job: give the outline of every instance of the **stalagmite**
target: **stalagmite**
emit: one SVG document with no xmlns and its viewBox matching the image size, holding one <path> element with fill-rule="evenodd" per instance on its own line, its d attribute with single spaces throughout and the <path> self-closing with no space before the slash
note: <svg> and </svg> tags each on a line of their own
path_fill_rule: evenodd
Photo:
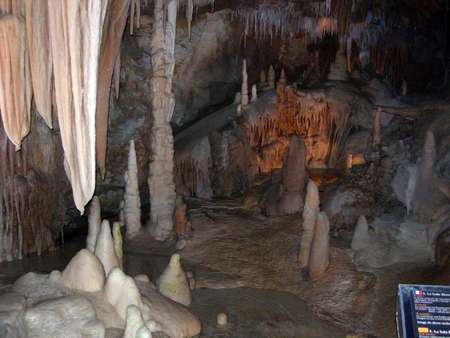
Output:
<svg viewBox="0 0 450 338">
<path fill-rule="evenodd" d="M 351 245 L 352 250 L 356 251 L 364 249 L 369 245 L 370 241 L 368 224 L 366 219 L 365 216 L 361 215 L 358 219 L 357 224 L 354 231 L 352 240 Z"/>
<path fill-rule="evenodd" d="M 252 87 L 252 93 L 251 102 L 253 102 L 257 101 L 258 97 L 257 92 L 257 87 L 255 83 Z"/>
<path fill-rule="evenodd" d="M 242 71 L 242 76 L 241 95 L 241 106 L 244 107 L 249 104 L 248 85 L 248 77 L 247 70 L 246 61 L 244 58 L 243 62 Z"/>
<path fill-rule="evenodd" d="M 50 50 L 50 45 L 48 27 L 48 15 L 47 0 L 34 0 L 32 1 L 25 1 L 26 11 L 26 19 L 27 37 L 32 83 L 35 104 L 37 110 L 44 120 L 48 127 L 52 128 L 52 62 Z"/>
<path fill-rule="evenodd" d="M 105 273 L 102 265 L 98 258 L 86 249 L 81 249 L 71 260 L 62 273 L 61 281 L 65 287 L 86 292 L 94 292 L 101 291 L 103 288 L 105 280 Z"/>
<path fill-rule="evenodd" d="M 272 65 L 271 64 L 268 72 L 267 83 L 269 88 L 275 88 L 275 71 Z"/>
<path fill-rule="evenodd" d="M 121 269 L 116 267 L 109 274 L 103 291 L 106 298 L 111 305 L 113 305 L 120 317 L 125 321 L 127 317 L 127 310 L 130 305 L 133 305 L 139 308 L 142 313 L 143 307 L 141 296 L 137 287 L 133 279 L 125 274 Z M 142 314 L 145 320 L 146 315 Z"/>
<path fill-rule="evenodd" d="M 135 338 L 152 338 L 151 331 L 144 325 L 139 328 L 136 334 Z"/>
<path fill-rule="evenodd" d="M 191 304 L 192 300 L 191 292 L 187 278 L 181 266 L 180 257 L 178 254 L 174 254 L 171 258 L 169 264 L 160 277 L 157 283 L 159 292 L 165 296 L 169 298 L 178 303 L 188 306 Z"/>
<path fill-rule="evenodd" d="M 259 82 L 260 87 L 262 87 L 266 86 L 267 78 L 266 73 L 264 69 L 262 69 L 260 73 L 260 84 Z"/>
<path fill-rule="evenodd" d="M 313 280 L 319 279 L 323 276 L 329 265 L 329 233 L 330 227 L 327 215 L 323 212 L 320 212 L 317 217 L 316 225 L 315 226 L 314 237 L 312 245 L 310 258 L 308 268 L 309 273 L 309 277 Z"/>
<path fill-rule="evenodd" d="M 101 229 L 98 236 L 95 250 L 95 254 L 102 264 L 104 268 L 107 277 L 110 271 L 116 267 L 120 267 L 119 261 L 115 252 L 113 239 L 111 233 L 109 221 L 104 220 L 101 225 Z"/>
<path fill-rule="evenodd" d="M 126 182 L 124 201 L 124 219 L 126 226 L 126 237 L 131 238 L 138 234 L 141 229 L 141 205 L 139 191 L 137 161 L 134 140 L 130 140 L 130 144 L 128 158 L 128 169 L 125 175 L 125 184 Z"/>
<path fill-rule="evenodd" d="M 299 256 L 299 265 L 301 269 L 305 269 L 308 265 L 310 257 L 311 249 L 312 242 L 314 237 L 315 225 L 317 220 L 317 216 L 319 212 L 319 192 L 317 187 L 315 183 L 310 179 L 307 186 L 307 190 L 303 214 L 303 232 L 301 242 L 301 246 Z"/>
<path fill-rule="evenodd" d="M 123 242 L 120 223 L 114 221 L 113 226 L 113 232 L 114 250 L 118 259 L 120 268 L 123 269 Z"/>
<path fill-rule="evenodd" d="M 382 144 L 381 143 L 381 120 L 382 112 L 380 108 L 378 108 L 375 115 L 374 125 L 373 134 L 373 144 L 374 146 Z"/>
<path fill-rule="evenodd" d="M 144 326 L 144 321 L 140 310 L 137 306 L 133 305 L 129 305 L 127 309 L 126 324 L 124 333 L 123 338 L 136 338 L 136 335 L 140 327 Z"/>
<path fill-rule="evenodd" d="M 106 170 L 106 157 L 107 137 L 108 119 L 110 95 L 111 84 L 116 65 L 120 63 L 120 49 L 123 33 L 126 25 L 130 4 L 130 0 L 109 0 L 107 11 L 103 28 L 103 34 L 99 66 L 98 90 L 96 120 L 96 160 L 102 177 L 104 178 Z M 116 78 L 121 78 L 117 73 Z"/>
<path fill-rule="evenodd" d="M 56 1 L 48 0 L 49 10 L 49 26 L 51 51 L 53 62 L 56 106 L 58 114 L 58 118 L 65 158 L 65 167 L 66 173 L 71 183 L 76 206 L 82 213 L 87 202 L 92 198 L 95 188 L 95 129 L 99 57 L 103 25 L 107 4 L 107 0 L 94 0 L 72 1 L 68 0 Z"/>
<path fill-rule="evenodd" d="M 153 72 L 151 83 L 151 96 L 153 120 L 150 139 L 151 155 L 148 182 L 151 206 L 150 232 L 158 240 L 166 240 L 173 229 L 173 219 L 176 195 L 173 174 L 174 170 L 173 147 L 173 137 L 170 122 L 175 108 L 175 99 L 172 90 L 172 83 L 175 61 L 174 57 L 177 4 L 177 0 L 169 0 L 166 5 L 167 9 L 166 31 L 164 31 L 164 0 L 155 0 L 153 33 L 151 43 L 152 55 L 151 59 Z"/>
<path fill-rule="evenodd" d="M 279 83 L 284 86 L 287 84 L 287 80 L 286 75 L 284 69 L 282 69 L 281 72 L 280 76 Z"/>
<path fill-rule="evenodd" d="M 22 140 L 28 133 L 30 129 L 30 121 L 31 99 L 32 94 L 31 87 L 31 82 L 26 41 L 26 34 L 25 23 L 22 17 L 14 15 L 3 15 L 0 19 L 0 108 L 4 129 L 9 139 L 15 145 L 16 150 L 20 149 Z"/>
<path fill-rule="evenodd" d="M 88 233 L 86 241 L 86 248 L 92 253 L 94 253 L 101 224 L 101 210 L 100 201 L 98 197 L 94 196 L 90 204 L 89 208 L 88 225 L 89 225 L 88 229 Z"/>
</svg>

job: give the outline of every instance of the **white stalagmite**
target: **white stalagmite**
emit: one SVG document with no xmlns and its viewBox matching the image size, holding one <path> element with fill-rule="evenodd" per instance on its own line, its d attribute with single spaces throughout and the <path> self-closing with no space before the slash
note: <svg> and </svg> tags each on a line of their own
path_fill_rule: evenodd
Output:
<svg viewBox="0 0 450 338">
<path fill-rule="evenodd" d="M 269 88 L 275 88 L 275 71 L 272 65 L 271 64 L 268 72 L 267 81 L 267 83 Z"/>
<path fill-rule="evenodd" d="M 125 321 L 127 317 L 127 310 L 131 304 L 139 308 L 142 313 L 143 305 L 140 293 L 133 279 L 125 274 L 120 268 L 114 268 L 111 272 L 108 277 L 103 291 L 106 298 L 111 305 L 113 305 L 119 316 Z M 146 315 L 144 313 L 142 318 L 146 319 Z"/>
<path fill-rule="evenodd" d="M 71 260 L 62 273 L 61 281 L 65 287 L 86 292 L 96 292 L 102 290 L 105 282 L 105 273 L 102 265 L 98 258 L 86 249 L 81 249 Z"/>
<path fill-rule="evenodd" d="M 152 338 L 152 335 L 150 330 L 144 325 L 139 328 L 136 334 L 136 337 L 134 338 Z"/>
<path fill-rule="evenodd" d="M 311 250 L 311 254 L 309 264 L 308 266 L 309 276 L 312 280 L 316 280 L 322 277 L 326 271 L 329 265 L 329 232 L 330 228 L 329 221 L 327 216 L 325 212 L 320 212 L 317 217 L 317 221 L 315 227 L 314 237 Z"/>
<path fill-rule="evenodd" d="M 123 268 L 123 241 L 121 231 L 121 226 L 119 222 L 114 222 L 113 225 L 113 233 L 114 249 L 117 257 L 119 261 L 119 266 L 122 270 Z"/>
<path fill-rule="evenodd" d="M 181 266 L 180 258 L 179 254 L 174 254 L 171 258 L 169 264 L 160 277 L 157 283 L 159 292 L 163 295 L 169 298 L 178 303 L 188 306 L 191 304 L 192 300 L 191 292 L 188 281 L 186 275 Z"/>
<path fill-rule="evenodd" d="M 139 191 L 137 162 L 134 139 L 130 143 L 128 159 L 128 169 L 125 175 L 125 181 L 126 185 L 125 190 L 123 214 L 126 227 L 126 237 L 131 238 L 138 234 L 141 229 L 141 205 Z"/>
<path fill-rule="evenodd" d="M 374 125 L 373 134 L 373 145 L 380 145 L 381 143 L 381 126 L 382 128 L 381 122 L 382 112 L 380 108 L 378 108 L 375 115 Z"/>
<path fill-rule="evenodd" d="M 44 120 L 48 127 L 52 128 L 52 65 L 48 27 L 48 11 L 47 0 L 35 0 L 31 1 L 25 1 L 26 11 L 27 38 L 32 82 L 34 98 L 37 110 Z"/>
<path fill-rule="evenodd" d="M 251 102 L 255 102 L 258 98 L 257 91 L 257 87 L 255 83 L 252 87 L 252 93 Z"/>
<path fill-rule="evenodd" d="M 3 123 L 4 129 L 10 141 L 15 145 L 16 149 L 20 149 L 22 139 L 28 134 L 30 127 L 31 95 L 32 97 L 30 74 L 26 41 L 26 35 L 25 22 L 21 16 L 15 15 L 5 15 L 0 17 L 0 110 Z"/>
<path fill-rule="evenodd" d="M 56 107 L 64 152 L 66 173 L 71 183 L 76 207 L 83 213 L 84 207 L 92 198 L 95 188 L 95 150 L 96 138 L 95 129 L 97 98 L 99 55 L 102 35 L 102 31 L 108 0 L 82 0 L 78 1 L 66 0 L 55 1 L 48 0 L 49 28 L 51 52 L 53 61 Z"/>
<path fill-rule="evenodd" d="M 319 212 L 319 192 L 317 187 L 315 183 L 310 179 L 307 186 L 307 190 L 303 214 L 303 232 L 301 242 L 301 246 L 298 260 L 300 268 L 303 269 L 307 267 L 309 262 L 312 242 L 314 237 L 315 225 L 317 220 L 317 216 Z"/>
<path fill-rule="evenodd" d="M 150 139 L 151 156 L 148 181 L 151 205 L 150 216 L 150 231 L 157 240 L 164 240 L 168 238 L 173 229 L 174 222 L 173 218 L 174 214 L 176 194 L 173 175 L 174 167 L 173 135 L 170 124 L 175 105 L 175 99 L 172 89 L 173 74 L 175 63 L 174 55 L 177 13 L 177 0 L 154 0 L 154 21 L 151 45 L 152 53 L 151 59 L 153 72 L 151 82 L 151 96 L 153 120 Z M 164 21 L 165 13 L 167 7 L 167 19 Z M 164 31 L 164 22 L 167 27 Z"/>
<path fill-rule="evenodd" d="M 89 207 L 88 224 L 88 233 L 86 241 L 86 247 L 90 252 L 94 253 L 96 245 L 98 235 L 100 230 L 101 222 L 101 210 L 100 201 L 98 197 L 94 196 L 91 202 Z"/>
<path fill-rule="evenodd" d="M 365 216 L 361 215 L 358 219 L 357 224 L 354 231 L 352 240 L 351 245 L 352 250 L 356 251 L 364 249 L 368 246 L 370 242 L 368 228 L 368 223 Z"/>
<path fill-rule="evenodd" d="M 248 77 L 247 70 L 246 61 L 244 58 L 242 68 L 242 76 L 241 95 L 241 103 L 242 107 L 244 107 L 249 104 L 248 85 Z"/>
<path fill-rule="evenodd" d="M 287 84 L 287 80 L 286 75 L 284 69 L 282 69 L 281 72 L 279 82 L 281 84 L 284 86 Z"/>
<path fill-rule="evenodd" d="M 107 277 L 110 271 L 116 267 L 120 267 L 119 261 L 115 252 L 113 239 L 111 233 L 109 221 L 103 220 L 101 225 L 101 229 L 98 236 L 95 250 L 95 254 L 102 264 L 104 268 Z"/>
<path fill-rule="evenodd" d="M 144 321 L 140 310 L 137 306 L 133 305 L 129 305 L 127 309 L 126 324 L 124 333 L 123 338 L 136 338 L 136 335 L 140 327 L 144 326 Z"/>
</svg>

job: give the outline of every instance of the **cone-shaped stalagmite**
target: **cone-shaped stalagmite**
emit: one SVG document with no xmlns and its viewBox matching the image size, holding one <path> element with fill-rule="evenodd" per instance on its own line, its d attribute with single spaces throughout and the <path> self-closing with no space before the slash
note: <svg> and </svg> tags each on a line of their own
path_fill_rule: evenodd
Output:
<svg viewBox="0 0 450 338">
<path fill-rule="evenodd" d="M 61 281 L 65 287 L 87 292 L 96 292 L 102 290 L 105 282 L 105 275 L 103 267 L 99 259 L 86 249 L 83 249 L 74 256 L 62 273 Z"/>
<path fill-rule="evenodd" d="M 329 265 L 329 232 L 330 228 L 328 218 L 324 212 L 320 212 L 317 217 L 317 221 L 315 226 L 313 243 L 312 244 L 311 253 L 308 267 L 309 275 L 312 280 L 316 280 L 322 277 Z"/>
<path fill-rule="evenodd" d="M 158 281 L 158 289 L 160 293 L 176 302 L 177 302 L 186 306 L 190 306 L 192 299 L 191 292 L 187 278 L 181 266 L 180 257 L 178 254 L 174 254 L 171 258 L 169 264 L 160 277 Z"/>
<path fill-rule="evenodd" d="M 103 178 L 106 170 L 106 155 L 107 137 L 108 117 L 110 93 L 111 84 L 114 70 L 116 65 L 121 63 L 117 61 L 120 56 L 120 50 L 121 42 L 127 19 L 130 4 L 130 0 L 109 0 L 109 4 L 105 19 L 99 67 L 99 75 L 97 105 L 96 126 L 96 153 L 97 163 Z"/>
<path fill-rule="evenodd" d="M 151 42 L 152 54 L 151 60 L 153 72 L 151 80 L 151 96 L 153 120 L 150 139 L 151 156 L 148 181 L 151 206 L 151 234 L 158 240 L 166 240 L 173 229 L 173 219 L 176 197 L 173 176 L 174 165 L 173 152 L 173 137 L 171 127 L 169 123 L 172 117 L 175 105 L 175 99 L 172 90 L 172 83 L 175 61 L 174 56 L 177 0 L 155 0 L 153 33 Z M 164 20 L 166 7 L 168 19 Z M 166 30 L 163 29 L 166 24 Z"/>
<path fill-rule="evenodd" d="M 31 74 L 34 99 L 36 105 L 36 109 L 42 117 L 47 125 L 52 129 L 52 95 L 51 91 L 52 87 L 52 64 L 48 27 L 48 11 L 47 0 L 35 0 L 31 1 L 25 1 L 26 9 L 26 21 L 28 49 L 31 68 Z"/>
<path fill-rule="evenodd" d="M 30 129 L 31 89 L 31 82 L 26 41 L 25 21 L 20 16 L 12 15 L 3 15 L 0 19 L 0 108 L 4 129 L 9 139 L 16 147 L 16 149 L 20 149 L 22 140 L 28 133 Z"/>
<path fill-rule="evenodd" d="M 249 100 L 248 87 L 248 77 L 247 70 L 246 61 L 244 58 L 243 62 L 242 71 L 242 76 L 241 95 L 241 104 L 243 107 L 247 105 L 248 105 Z"/>
<path fill-rule="evenodd" d="M 362 214 L 358 219 L 357 224 L 354 231 L 352 240 L 351 244 L 351 248 L 355 251 L 361 250 L 367 247 L 369 244 L 370 238 L 369 240 L 368 225 L 366 218 Z"/>
<path fill-rule="evenodd" d="M 104 268 L 106 276 L 107 276 L 113 268 L 120 266 L 119 261 L 115 252 L 114 246 L 114 242 L 111 234 L 111 230 L 109 222 L 110 221 L 104 220 L 101 225 L 101 229 L 98 236 L 95 250 L 95 254 L 102 264 Z"/>
<path fill-rule="evenodd" d="M 319 192 L 317 187 L 315 183 L 310 179 L 307 186 L 307 190 L 303 214 L 303 232 L 301 242 L 301 246 L 299 256 L 299 266 L 303 269 L 307 267 L 310 259 L 311 247 L 314 236 L 314 230 L 317 219 L 317 216 L 319 212 Z"/>
<path fill-rule="evenodd" d="M 66 173 L 71 183 L 76 206 L 82 213 L 86 204 L 92 197 L 95 187 L 95 145 L 96 141 L 95 132 L 99 56 L 103 24 L 108 0 L 82 0 L 78 1 L 64 0 L 58 1 L 48 0 L 50 42 L 54 73 L 55 99 L 65 159 L 65 167 Z"/>
<path fill-rule="evenodd" d="M 257 91 L 257 87 L 255 83 L 252 87 L 252 93 L 251 102 L 255 102 L 258 98 Z"/>
<path fill-rule="evenodd" d="M 100 201 L 98 197 L 94 196 L 91 202 L 89 207 L 88 224 L 88 233 L 86 241 L 86 247 L 90 252 L 94 253 L 96 245 L 98 235 L 100 230 L 101 222 L 101 210 Z"/>
<path fill-rule="evenodd" d="M 125 180 L 126 184 L 124 200 L 124 219 L 127 231 L 126 232 L 127 237 L 131 238 L 138 234 L 141 229 L 141 211 L 140 209 L 141 205 L 139 192 L 137 163 L 134 140 L 130 140 L 130 145 L 128 159 L 128 169 L 125 175 Z"/>
<path fill-rule="evenodd" d="M 269 69 L 267 79 L 267 83 L 269 88 L 275 88 L 275 71 L 272 65 L 271 65 Z"/>
</svg>

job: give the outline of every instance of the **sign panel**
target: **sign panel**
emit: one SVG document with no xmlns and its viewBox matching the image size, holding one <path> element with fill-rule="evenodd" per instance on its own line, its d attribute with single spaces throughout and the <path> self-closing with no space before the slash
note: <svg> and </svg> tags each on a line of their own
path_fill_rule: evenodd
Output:
<svg viewBox="0 0 450 338">
<path fill-rule="evenodd" d="M 450 287 L 444 286 L 406 285 L 399 285 L 397 308 L 397 329 L 399 338 L 450 338 Z"/>
</svg>

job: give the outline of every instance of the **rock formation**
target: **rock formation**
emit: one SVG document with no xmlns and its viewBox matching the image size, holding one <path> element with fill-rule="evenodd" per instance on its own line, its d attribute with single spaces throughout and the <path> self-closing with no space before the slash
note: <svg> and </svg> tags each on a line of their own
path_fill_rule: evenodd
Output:
<svg viewBox="0 0 450 338">
<path fill-rule="evenodd" d="M 361 215 L 358 220 L 357 224 L 354 231 L 352 240 L 351 245 L 352 250 L 356 251 L 361 250 L 365 248 L 369 245 L 370 240 L 369 235 L 369 230 L 367 221 L 365 217 L 366 216 Z"/>
<path fill-rule="evenodd" d="M 268 198 L 267 213 L 270 215 L 282 215 L 293 214 L 299 212 L 303 206 L 303 198 L 306 173 L 306 149 L 303 140 L 296 136 L 291 136 L 290 141 L 289 148 L 286 152 L 282 172 L 282 177 L 281 188 L 278 192 L 278 196 L 272 196 Z"/>
<path fill-rule="evenodd" d="M 144 321 L 140 310 L 137 306 L 133 305 L 129 305 L 127 309 L 126 323 L 123 338 L 136 338 L 136 335 L 139 329 L 143 326 L 144 326 Z"/>
<path fill-rule="evenodd" d="M 258 97 L 257 91 L 257 87 L 255 83 L 252 87 L 252 91 L 251 102 L 253 102 L 257 101 Z"/>
<path fill-rule="evenodd" d="M 169 264 L 160 277 L 157 283 L 158 289 L 161 294 L 169 298 L 178 303 L 188 306 L 191 304 L 192 300 L 191 292 L 187 278 L 181 266 L 180 258 L 179 254 L 174 254 L 171 258 Z"/>
<path fill-rule="evenodd" d="M 319 192 L 317 187 L 315 183 L 310 179 L 307 186 L 307 190 L 303 214 L 303 231 L 298 261 L 301 269 L 304 269 L 308 266 L 310 258 L 312 242 L 313 242 L 315 227 L 317 219 L 319 212 Z"/>
<path fill-rule="evenodd" d="M 95 250 L 95 254 L 102 264 L 103 265 L 106 276 L 108 276 L 111 270 L 115 268 L 120 266 L 119 260 L 115 252 L 114 246 L 114 242 L 111 234 L 111 230 L 109 221 L 103 220 L 100 231 L 98 236 Z"/>
<path fill-rule="evenodd" d="M 92 253 L 94 253 L 96 245 L 98 235 L 100 230 L 101 222 L 101 210 L 100 201 L 98 197 L 94 196 L 91 202 L 89 207 L 88 224 L 88 233 L 86 241 L 86 248 Z"/>
<path fill-rule="evenodd" d="M 2 47 L 0 54 L 0 108 L 4 129 L 10 141 L 15 145 L 16 149 L 20 149 L 22 140 L 28 133 L 30 129 L 31 93 L 31 82 L 26 41 L 26 31 L 24 19 L 20 16 L 11 14 L 0 17 L 0 43 Z"/>
<path fill-rule="evenodd" d="M 381 109 L 378 108 L 375 115 L 374 125 L 373 132 L 373 144 L 374 146 L 382 144 L 381 143 L 381 133 L 382 123 L 381 119 L 382 117 L 382 113 Z"/>
<path fill-rule="evenodd" d="M 275 71 L 272 65 L 271 64 L 268 73 L 267 80 L 267 84 L 269 88 L 275 88 Z"/>
<path fill-rule="evenodd" d="M 114 245 L 114 250 L 118 259 L 120 268 L 123 269 L 123 242 L 121 230 L 121 226 L 119 222 L 114 222 L 113 225 L 113 231 L 112 229 Z"/>
<path fill-rule="evenodd" d="M 124 207 L 123 211 L 124 215 L 124 219 L 126 226 L 126 237 L 131 238 L 138 234 L 141 229 L 141 204 L 139 192 L 138 173 L 136 154 L 134 140 L 131 140 L 130 143 L 128 159 L 128 169 L 125 175 L 125 184 L 126 182 L 124 201 Z"/>
<path fill-rule="evenodd" d="M 125 321 L 127 317 L 127 310 L 129 306 L 133 305 L 142 311 L 143 307 L 141 296 L 133 278 L 126 275 L 124 273 L 120 268 L 114 268 L 109 275 L 106 281 L 104 289 L 104 296 L 112 306 L 113 305 L 120 317 Z M 148 312 L 143 317 L 148 320 Z"/>
<path fill-rule="evenodd" d="M 241 95 L 241 106 L 244 107 L 249 103 L 248 83 L 247 64 L 245 59 L 243 60 L 242 71 L 242 76 Z"/>
<path fill-rule="evenodd" d="M 151 59 L 153 72 L 151 82 L 151 96 L 153 120 L 150 139 L 151 155 L 148 182 L 151 208 L 150 217 L 151 234 L 158 240 L 164 240 L 168 238 L 173 228 L 173 218 L 176 196 L 173 175 L 174 164 L 173 155 L 173 137 L 170 122 L 174 111 L 175 101 L 172 89 L 172 81 L 175 61 L 174 56 L 176 20 L 177 14 L 177 0 L 170 0 L 165 4 L 163 0 L 156 0 L 154 10 L 154 21 L 151 45 L 153 55 Z M 167 18 L 165 21 L 165 8 L 167 8 Z"/>
<path fill-rule="evenodd" d="M 309 277 L 313 280 L 319 279 L 323 276 L 327 269 L 329 265 L 329 233 L 330 227 L 329 222 L 327 216 L 324 212 L 320 212 L 317 217 L 317 221 L 315 227 L 314 234 L 314 238 L 312 243 L 311 252 L 310 258 L 308 266 Z"/>
<path fill-rule="evenodd" d="M 65 287 L 86 292 L 94 292 L 101 291 L 103 288 L 105 280 L 105 273 L 102 265 L 98 258 L 86 249 L 83 249 L 76 254 L 71 260 L 62 273 L 61 281 Z"/>
</svg>

